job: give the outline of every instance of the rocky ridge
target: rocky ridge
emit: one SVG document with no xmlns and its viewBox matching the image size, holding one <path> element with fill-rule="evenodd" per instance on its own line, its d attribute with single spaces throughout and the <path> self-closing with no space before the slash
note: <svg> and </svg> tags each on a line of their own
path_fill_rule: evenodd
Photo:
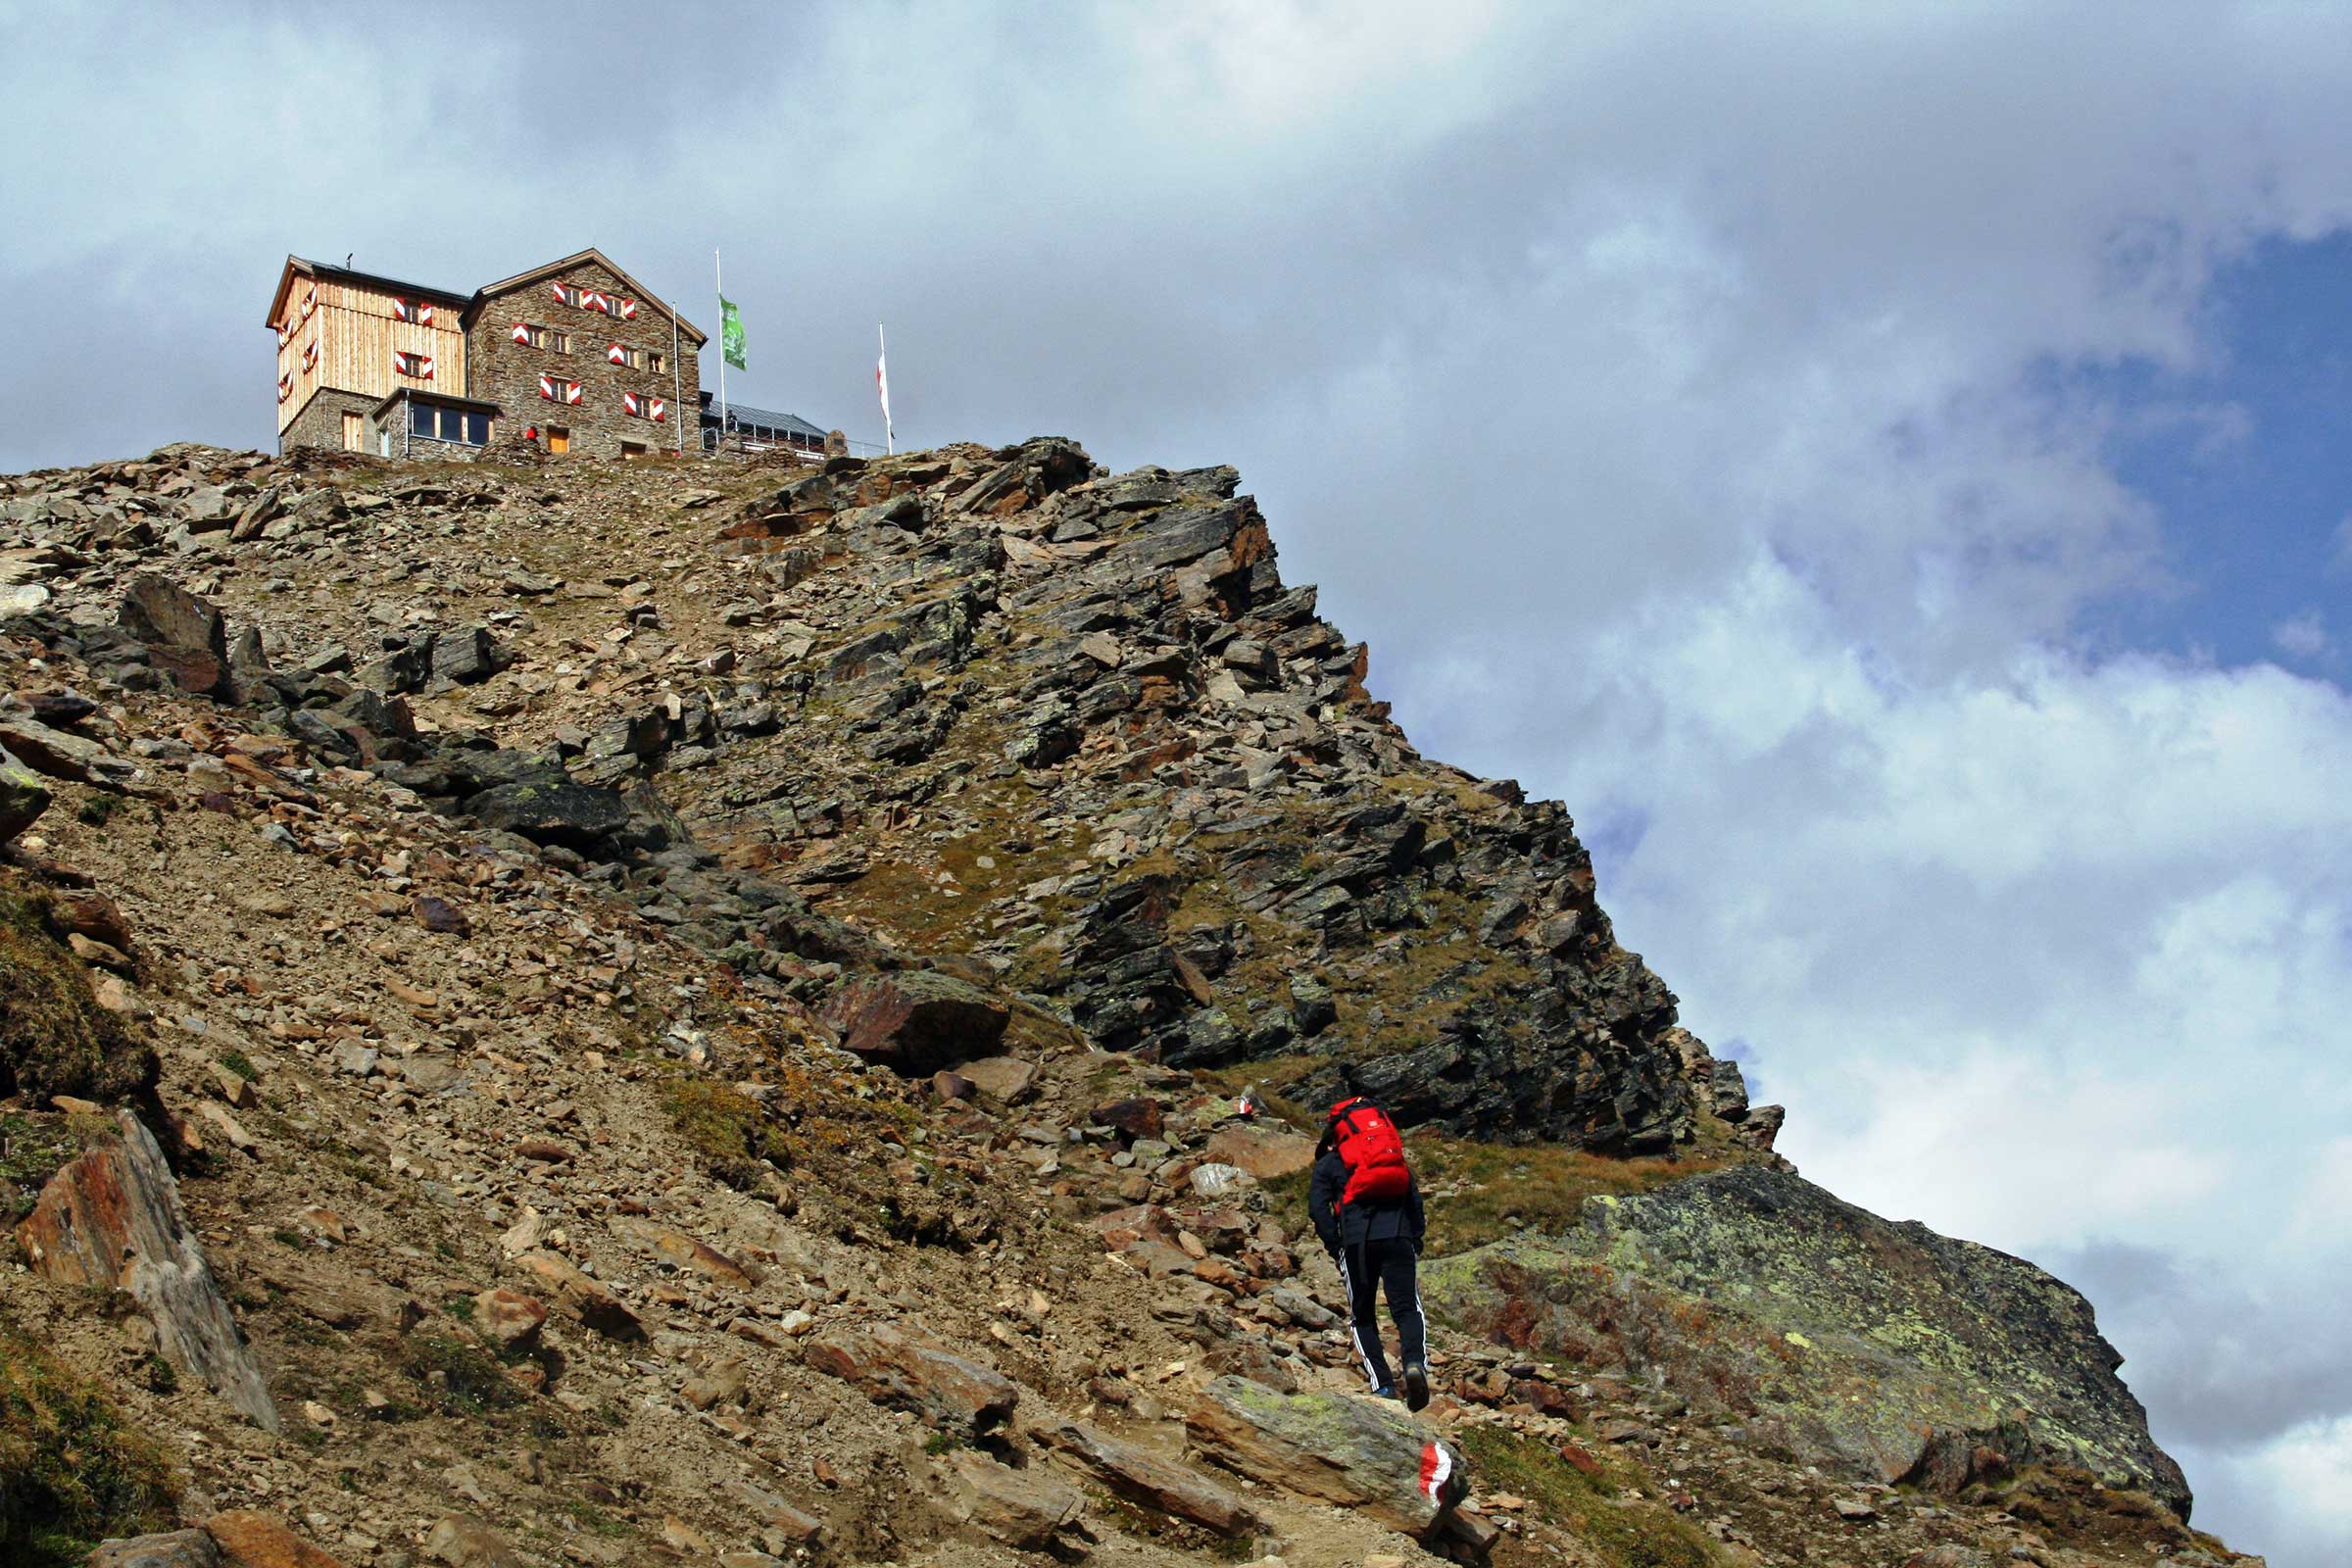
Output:
<svg viewBox="0 0 2352 1568">
<path fill-rule="evenodd" d="M 1828 1442 L 1801 1453 L 1678 1387 L 1682 1365 L 1600 1342 L 1542 1344 L 1464 1305 L 1426 1423 L 1353 1395 L 1330 1269 L 1298 1241 L 1296 1135 L 1237 1124 L 1229 1092 L 1250 1079 L 1309 1101 L 1350 1070 L 1425 1135 L 1587 1148 L 1625 1167 L 1769 1169 L 1777 1117 L 1674 1021 L 1671 994 L 1614 939 L 1564 811 L 1419 758 L 1366 690 L 1366 660 L 1280 579 L 1264 523 L 1229 469 L 1106 475 L 1066 441 L 772 473 L 673 466 L 442 470 L 200 450 L 9 480 L 0 630 L 0 793 L 14 813 L 10 974 L 63 1045 L 5 1062 L 6 1171 L 30 1211 L 5 1309 L 144 1427 L 186 1434 L 174 1472 L 186 1561 L 444 1563 L 1196 1557 L 1237 1541 L 1311 1565 L 1429 1552 L 1590 1562 L 2225 1560 L 2097 1455 L 2030 1441 L 1916 1494 Z M 284 1436 L 178 1345 L 179 1309 L 132 1287 L 130 1317 L 93 1315 L 38 1214 L 93 1211 L 91 1172 L 148 1163 L 98 1103 L 141 1105 L 180 1174 L 146 1206 L 181 1212 Z M 1435 1444 L 1460 1486 L 1434 1496 L 1397 1463 Z M 2055 1362 L 2110 1356 L 2084 1317 L 2045 1347 Z M 1995 1331 L 1975 1372 L 1993 1386 L 2016 1370 Z"/>
</svg>

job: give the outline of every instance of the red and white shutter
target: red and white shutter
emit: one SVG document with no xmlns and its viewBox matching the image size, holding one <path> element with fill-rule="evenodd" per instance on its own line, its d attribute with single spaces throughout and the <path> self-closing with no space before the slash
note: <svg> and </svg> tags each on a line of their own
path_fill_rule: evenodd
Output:
<svg viewBox="0 0 2352 1568">
<path fill-rule="evenodd" d="M 571 382 L 567 384 L 564 400 L 567 404 L 578 405 L 582 402 L 583 386 L 578 382 Z"/>
<path fill-rule="evenodd" d="M 513 326 L 511 336 L 515 343 L 528 345 L 530 338 L 530 333 L 527 324 L 517 320 Z"/>
<path fill-rule="evenodd" d="M 550 284 L 553 297 L 560 303 L 570 303 L 565 290 L 565 286 L 560 282 Z"/>
<path fill-rule="evenodd" d="M 306 291 L 302 307 L 302 318 L 307 321 L 315 311 L 318 303 L 318 290 L 317 285 L 314 281 Z"/>
<path fill-rule="evenodd" d="M 433 378 L 434 370 L 434 361 L 431 355 L 416 354 L 411 357 L 416 368 L 415 374 L 423 379 L 429 380 Z"/>
<path fill-rule="evenodd" d="M 556 383 L 550 375 L 542 374 L 539 379 L 540 394 L 544 399 L 553 400 L 557 397 Z"/>
<path fill-rule="evenodd" d="M 276 324 L 275 330 L 278 347 L 282 350 L 290 340 L 294 329 L 293 323 L 290 319 Z"/>
<path fill-rule="evenodd" d="M 621 344 L 615 342 L 609 345 L 608 352 L 608 359 L 610 363 L 616 365 L 624 365 L 626 360 L 625 350 Z"/>
<path fill-rule="evenodd" d="M 434 306 L 429 302 L 419 302 L 416 309 L 416 319 L 418 324 L 431 325 L 434 320 Z"/>
<path fill-rule="evenodd" d="M 649 417 L 655 421 L 660 422 L 665 420 L 665 405 L 663 401 L 659 399 L 652 399 L 650 403 Z"/>
<path fill-rule="evenodd" d="M 407 300 L 394 296 L 391 301 L 392 311 L 396 320 L 409 321 L 414 318 L 412 308 Z"/>
<path fill-rule="evenodd" d="M 315 337 L 306 345 L 303 357 L 303 368 L 307 371 L 316 366 L 318 357 L 320 345 L 318 338 Z"/>
<path fill-rule="evenodd" d="M 600 291 L 592 289 L 583 289 L 580 295 L 580 308 L 609 314 L 612 309 L 612 303 L 609 296 Z"/>
<path fill-rule="evenodd" d="M 630 298 L 623 298 L 617 302 L 616 313 L 620 319 L 634 319 L 638 307 L 638 302 Z"/>
<path fill-rule="evenodd" d="M 292 388 L 292 376 L 290 372 L 280 376 L 277 385 L 277 401 L 281 404 L 289 398 Z"/>
<path fill-rule="evenodd" d="M 641 415 L 642 407 L 640 400 L 635 394 L 624 391 L 623 396 L 624 412 L 633 416 Z"/>
</svg>

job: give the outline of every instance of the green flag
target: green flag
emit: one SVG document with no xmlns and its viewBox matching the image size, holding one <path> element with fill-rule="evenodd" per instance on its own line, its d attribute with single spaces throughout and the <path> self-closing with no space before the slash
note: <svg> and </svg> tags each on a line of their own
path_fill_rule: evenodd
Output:
<svg viewBox="0 0 2352 1568">
<path fill-rule="evenodd" d="M 747 368 L 744 329 L 738 307 L 721 296 L 720 300 L 722 315 L 722 349 L 725 362 L 739 369 Z"/>
</svg>

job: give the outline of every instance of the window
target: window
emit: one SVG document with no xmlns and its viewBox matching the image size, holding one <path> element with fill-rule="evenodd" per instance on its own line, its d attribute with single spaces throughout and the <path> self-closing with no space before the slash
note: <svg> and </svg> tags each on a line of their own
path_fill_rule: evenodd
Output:
<svg viewBox="0 0 2352 1568">
<path fill-rule="evenodd" d="M 379 427 L 378 438 L 379 456 L 387 458 L 391 457 L 391 435 L 388 428 Z"/>
<path fill-rule="evenodd" d="M 623 462 L 644 458 L 648 452 L 645 444 L 625 441 L 620 444 L 620 456 Z"/>
<path fill-rule="evenodd" d="M 559 403 L 574 405 L 581 403 L 583 395 L 582 385 L 577 381 L 543 374 L 539 378 L 540 395 L 545 399 Z"/>
<path fill-rule="evenodd" d="M 397 351 L 394 356 L 396 374 L 420 379 L 432 379 L 435 365 L 431 356 L 412 351 Z"/>
<path fill-rule="evenodd" d="M 551 284 L 551 292 L 560 303 L 575 308 L 580 307 L 581 297 L 580 290 L 572 285 L 558 282 Z"/>
<path fill-rule="evenodd" d="M 646 368 L 649 372 L 658 374 L 666 372 L 665 356 L 660 351 L 649 351 L 646 355 Z"/>
<path fill-rule="evenodd" d="M 515 322 L 511 335 L 515 342 L 536 349 L 558 353 L 569 353 L 571 349 L 570 337 L 567 333 L 543 325 L 521 322 Z"/>
<path fill-rule="evenodd" d="M 607 356 L 609 362 L 632 369 L 645 369 L 645 351 L 615 342 L 609 344 Z"/>
<path fill-rule="evenodd" d="M 412 402 L 410 428 L 414 437 L 479 446 L 487 444 L 489 437 L 489 416 L 485 414 Z"/>
</svg>

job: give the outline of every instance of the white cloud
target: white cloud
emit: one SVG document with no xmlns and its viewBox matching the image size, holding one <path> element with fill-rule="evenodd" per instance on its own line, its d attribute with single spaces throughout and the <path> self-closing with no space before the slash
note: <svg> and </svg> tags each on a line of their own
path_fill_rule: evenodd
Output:
<svg viewBox="0 0 2352 1568">
<path fill-rule="evenodd" d="M 2330 650 L 2331 641 L 2323 618 L 2316 610 L 2307 610 L 2275 625 L 2271 632 L 2273 644 L 2282 652 L 2294 658 L 2307 661 L 2318 658 Z"/>
</svg>

